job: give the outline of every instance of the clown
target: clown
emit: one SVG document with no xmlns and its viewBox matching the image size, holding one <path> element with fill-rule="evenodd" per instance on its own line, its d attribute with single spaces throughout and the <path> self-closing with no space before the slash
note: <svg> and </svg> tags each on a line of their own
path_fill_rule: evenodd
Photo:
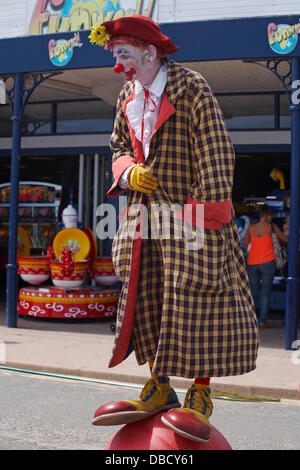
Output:
<svg viewBox="0 0 300 470">
<path fill-rule="evenodd" d="M 210 395 L 210 378 L 243 374 L 254 369 L 258 349 L 257 321 L 231 201 L 234 166 L 234 151 L 218 104 L 203 76 L 167 58 L 166 54 L 173 54 L 179 49 L 150 18 L 135 15 L 105 22 L 93 29 L 90 39 L 114 53 L 116 73 L 124 73 L 126 80 L 119 96 L 115 121 L 110 143 L 113 154 L 112 166 L 114 181 L 108 193 L 112 197 L 128 192 L 128 209 L 113 242 L 112 254 L 116 273 L 122 284 L 117 317 L 115 344 L 109 367 L 120 364 L 133 350 L 139 365 L 149 362 L 151 376 L 145 385 L 138 400 L 111 402 L 100 406 L 95 413 L 93 425 L 123 424 L 140 420 L 164 410 L 162 422 L 175 432 L 190 439 L 201 442 L 209 440 L 211 427 L 209 420 L 213 407 Z M 177 221 L 183 219 L 193 232 L 202 229 L 203 243 L 190 247 L 185 236 L 175 236 Z M 182 407 L 168 378 L 172 376 L 194 379 Z M 171 236 L 166 236 L 163 226 L 166 219 L 163 213 L 152 211 L 154 207 L 175 207 L 180 210 L 173 211 L 168 223 Z M 132 211 L 133 206 L 147 209 L 142 215 L 137 211 Z M 205 216 L 197 217 L 200 206 Z"/>
</svg>

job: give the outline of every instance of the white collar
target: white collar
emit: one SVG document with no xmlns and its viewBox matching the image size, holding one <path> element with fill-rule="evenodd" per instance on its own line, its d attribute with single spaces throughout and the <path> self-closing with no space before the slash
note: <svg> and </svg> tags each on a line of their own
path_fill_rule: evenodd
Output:
<svg viewBox="0 0 300 470">
<path fill-rule="evenodd" d="M 160 97 L 162 94 L 166 85 L 167 81 L 167 68 L 166 64 L 163 64 L 159 70 L 155 78 L 152 83 L 148 88 L 150 93 L 155 95 L 156 97 Z M 142 92 L 144 88 L 139 81 L 135 80 L 135 95 L 137 96 Z"/>
</svg>

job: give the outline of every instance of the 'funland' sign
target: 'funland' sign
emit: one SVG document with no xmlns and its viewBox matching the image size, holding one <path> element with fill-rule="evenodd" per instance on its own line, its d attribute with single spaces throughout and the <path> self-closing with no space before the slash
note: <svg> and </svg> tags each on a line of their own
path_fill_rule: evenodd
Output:
<svg viewBox="0 0 300 470">
<path fill-rule="evenodd" d="M 62 0 L 37 0 L 32 15 L 28 30 L 28 35 L 35 35 L 59 33 L 73 31 L 88 30 L 93 26 L 109 20 L 116 19 L 125 16 L 129 16 L 135 14 L 142 14 L 146 16 L 152 17 L 156 1 L 157 0 Z"/>
<path fill-rule="evenodd" d="M 268 38 L 271 49 L 275 52 L 279 54 L 288 54 L 296 48 L 298 40 L 298 36 L 300 32 L 300 23 L 293 25 L 281 24 L 277 25 L 274 23 L 270 23 L 268 26 Z"/>
<path fill-rule="evenodd" d="M 62 67 L 66 65 L 72 58 L 73 52 L 74 47 L 80 47 L 83 45 L 80 41 L 80 37 L 79 32 L 76 32 L 72 38 L 68 40 L 62 39 L 51 39 L 48 44 L 49 54 L 50 61 L 56 66 Z"/>
</svg>

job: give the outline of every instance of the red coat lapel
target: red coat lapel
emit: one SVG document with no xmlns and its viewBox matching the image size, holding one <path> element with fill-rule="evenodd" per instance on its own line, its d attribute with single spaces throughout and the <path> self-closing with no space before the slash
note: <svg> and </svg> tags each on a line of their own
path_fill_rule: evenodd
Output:
<svg viewBox="0 0 300 470">
<path fill-rule="evenodd" d="M 134 153 L 138 163 L 144 163 L 144 156 L 143 151 L 142 144 L 136 137 L 135 132 L 130 123 L 126 113 L 126 107 L 128 103 L 134 100 L 135 96 L 135 90 L 133 90 L 133 91 L 129 97 L 125 100 L 122 107 L 128 126 L 132 145 Z"/>
<path fill-rule="evenodd" d="M 134 100 L 135 96 L 135 89 L 131 94 L 124 102 L 122 107 L 129 129 L 130 136 L 134 152 L 138 163 L 144 163 L 144 156 L 143 151 L 142 144 L 136 137 L 135 132 L 130 123 L 127 116 L 126 111 L 126 107 L 128 103 Z M 168 99 L 166 92 L 164 92 L 157 121 L 155 125 L 152 133 L 151 138 L 170 116 L 176 112 L 175 108 Z"/>
<path fill-rule="evenodd" d="M 158 117 L 151 136 L 151 139 L 156 132 L 161 126 L 170 116 L 176 112 L 176 108 L 172 105 L 168 99 L 166 92 L 164 92 Z"/>
</svg>

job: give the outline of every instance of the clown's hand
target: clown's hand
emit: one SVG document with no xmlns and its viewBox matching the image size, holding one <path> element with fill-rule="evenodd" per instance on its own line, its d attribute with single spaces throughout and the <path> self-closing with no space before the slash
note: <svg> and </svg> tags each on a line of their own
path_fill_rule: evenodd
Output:
<svg viewBox="0 0 300 470">
<path fill-rule="evenodd" d="M 130 189 L 139 191 L 144 193 L 149 194 L 156 190 L 158 186 L 158 181 L 156 177 L 152 175 L 149 171 L 144 169 L 142 166 L 138 164 L 131 169 L 128 174 L 128 181 Z"/>
</svg>

